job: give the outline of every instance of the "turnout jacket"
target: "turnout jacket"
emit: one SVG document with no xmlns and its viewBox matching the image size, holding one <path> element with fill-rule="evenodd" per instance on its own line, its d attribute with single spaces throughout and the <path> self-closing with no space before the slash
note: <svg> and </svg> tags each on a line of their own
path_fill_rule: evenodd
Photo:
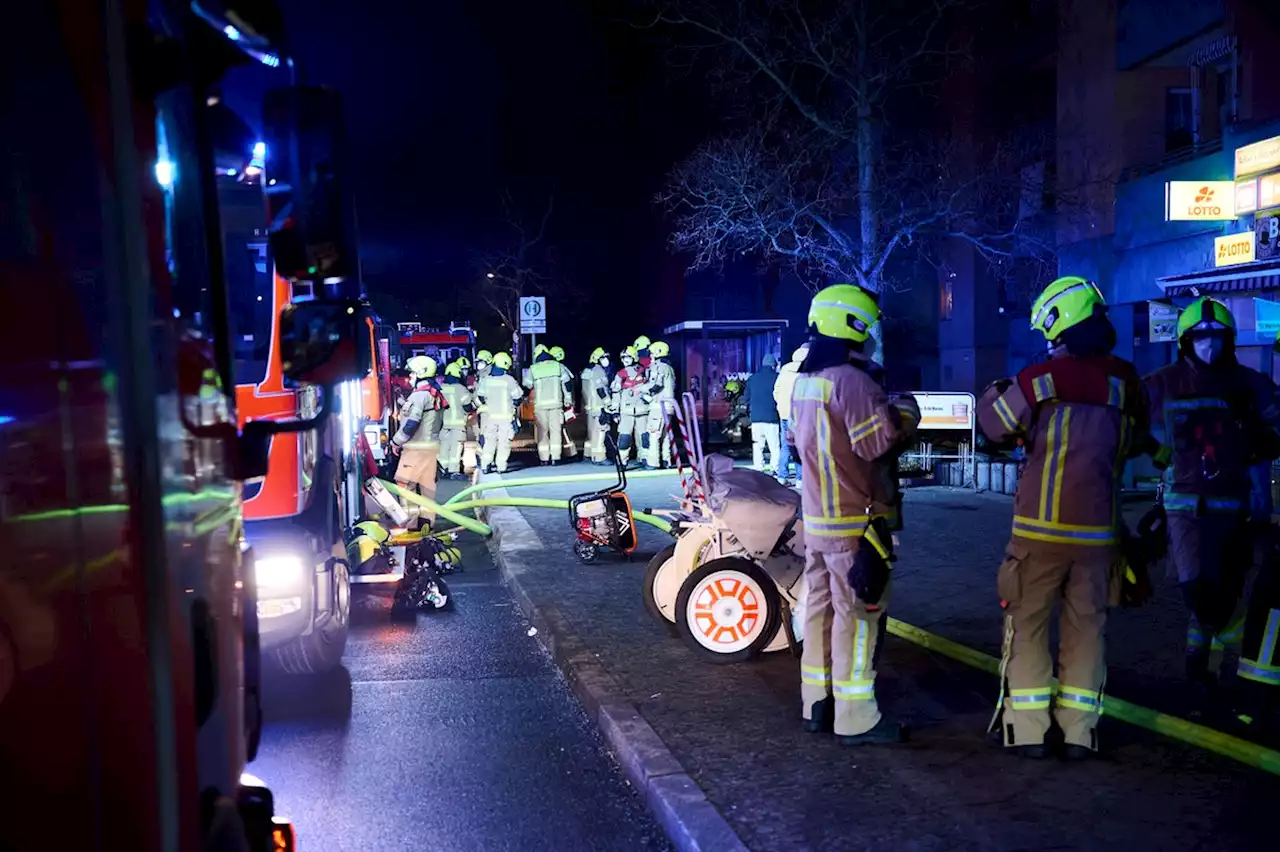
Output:
<svg viewBox="0 0 1280 852">
<path fill-rule="evenodd" d="M 879 384 L 859 366 L 847 363 L 797 375 L 791 400 L 792 432 L 806 474 L 803 481 L 802 502 L 806 547 L 819 552 L 854 551 L 873 516 L 895 517 L 897 510 L 897 482 L 892 476 L 893 463 L 914 434 L 920 416 L 914 399 L 906 395 L 891 402 Z"/>
<path fill-rule="evenodd" d="M 998 381 L 986 389 L 976 405 L 981 431 L 996 442 L 1023 436 L 1028 456 L 1015 496 L 1013 535 L 1024 540 L 1064 546 L 1108 547 L 1120 543 L 1120 484 L 1126 459 L 1150 451 L 1151 440 L 1143 386 L 1132 363 L 1109 355 L 1089 358 L 1065 357 L 1027 367 L 1015 379 Z"/>
</svg>

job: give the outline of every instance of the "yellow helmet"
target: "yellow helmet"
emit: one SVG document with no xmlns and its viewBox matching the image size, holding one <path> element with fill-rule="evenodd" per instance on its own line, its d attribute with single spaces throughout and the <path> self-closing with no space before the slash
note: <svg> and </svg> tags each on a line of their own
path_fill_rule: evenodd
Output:
<svg viewBox="0 0 1280 852">
<path fill-rule="evenodd" d="M 1180 342 L 1184 335 L 1191 332 L 1221 332 L 1226 331 L 1234 334 L 1236 325 L 1233 315 L 1223 302 L 1205 296 L 1198 299 L 1180 313 L 1177 325 L 1177 337 Z"/>
<path fill-rule="evenodd" d="M 647 336 L 641 335 L 635 339 L 633 346 L 637 351 L 643 350 L 650 347 L 651 341 Z"/>
<path fill-rule="evenodd" d="M 732 379 L 725 382 L 724 386 L 724 390 L 727 395 L 739 395 L 742 391 L 742 385 L 740 381 Z"/>
<path fill-rule="evenodd" d="M 504 370 L 508 370 L 512 368 L 513 363 L 510 354 L 506 352 L 499 352 L 494 356 L 493 365 Z"/>
<path fill-rule="evenodd" d="M 354 528 L 358 532 L 371 538 L 378 543 L 384 543 L 389 539 L 390 535 L 389 531 L 380 524 L 374 521 L 364 521 L 355 525 Z"/>
<path fill-rule="evenodd" d="M 1091 317 L 1099 305 L 1105 308 L 1106 302 L 1096 284 L 1079 276 L 1065 276 L 1054 280 L 1037 298 L 1031 309 L 1031 327 L 1041 332 L 1047 341 L 1053 342 L 1066 330 Z"/>
<path fill-rule="evenodd" d="M 812 300 L 807 321 L 821 336 L 852 341 L 859 343 L 865 342 L 870 336 L 870 330 L 880 319 L 880 309 L 875 297 L 858 285 L 842 284 L 827 287 L 819 291 Z"/>
<path fill-rule="evenodd" d="M 621 353 L 621 357 L 625 358 L 629 358 L 633 361 L 638 360 L 638 352 L 636 346 L 627 346 Z"/>
<path fill-rule="evenodd" d="M 475 360 L 477 365 L 482 362 L 487 363 L 493 363 L 494 357 L 492 353 L 488 350 L 483 349 L 476 353 Z"/>
<path fill-rule="evenodd" d="M 591 353 L 589 357 L 589 364 L 597 364 L 601 357 L 606 357 L 608 354 L 606 350 L 602 347 L 596 347 Z"/>
<path fill-rule="evenodd" d="M 457 357 L 453 363 L 460 365 L 461 369 L 466 370 L 470 368 L 471 364 L 470 360 L 464 355 Z"/>
<path fill-rule="evenodd" d="M 412 378 L 426 378 L 436 375 L 437 365 L 434 359 L 428 356 L 422 355 L 409 358 L 406 362 L 406 366 Z"/>
<path fill-rule="evenodd" d="M 549 353 L 548 347 L 543 344 L 537 344 L 534 349 L 533 356 L 536 360 L 540 355 Z"/>
<path fill-rule="evenodd" d="M 460 361 L 456 361 L 448 365 L 447 365 L 444 372 L 446 376 L 452 376 L 460 379 L 463 375 L 464 369 Z"/>
<path fill-rule="evenodd" d="M 565 357 L 565 353 L 562 347 L 558 346 L 553 346 L 548 350 L 553 359 L 557 361 L 563 361 Z"/>
<path fill-rule="evenodd" d="M 668 356 L 670 353 L 670 347 L 666 342 L 662 341 L 652 342 L 649 348 L 651 356 L 660 358 Z"/>
</svg>

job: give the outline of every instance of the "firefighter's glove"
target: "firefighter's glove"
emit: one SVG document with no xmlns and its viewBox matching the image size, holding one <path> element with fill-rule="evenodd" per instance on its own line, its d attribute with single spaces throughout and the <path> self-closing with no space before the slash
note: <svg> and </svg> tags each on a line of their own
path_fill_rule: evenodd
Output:
<svg viewBox="0 0 1280 852">
<path fill-rule="evenodd" d="M 1139 521 L 1136 528 L 1137 536 L 1148 564 L 1161 560 L 1167 555 L 1168 547 L 1167 516 L 1166 511 L 1163 505 L 1157 504 L 1150 509 Z"/>
<path fill-rule="evenodd" d="M 1127 608 L 1134 608 L 1142 606 L 1151 597 L 1152 591 L 1148 567 L 1139 563 L 1131 563 L 1124 559 L 1121 568 L 1124 573 L 1121 579 L 1121 605 Z"/>
<path fill-rule="evenodd" d="M 877 605 L 881 599 L 889 582 L 892 538 L 884 524 L 882 519 L 876 519 L 866 530 L 849 572 L 848 580 L 857 598 L 866 605 Z"/>
</svg>

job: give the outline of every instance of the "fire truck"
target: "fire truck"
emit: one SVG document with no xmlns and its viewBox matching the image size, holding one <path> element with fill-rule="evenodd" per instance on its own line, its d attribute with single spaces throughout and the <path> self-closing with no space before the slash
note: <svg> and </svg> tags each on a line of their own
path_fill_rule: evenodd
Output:
<svg viewBox="0 0 1280 852">
<path fill-rule="evenodd" d="M 241 483 L 264 482 L 282 436 L 299 436 L 299 477 L 324 455 L 324 432 L 344 383 L 367 376 L 353 217 L 341 165 L 340 111 L 332 93 L 294 83 L 279 11 L 263 0 L 53 0 L 7 6 L 4 79 L 21 82 L 0 99 L 5 145 L 0 160 L 0 535 L 0 758 L 6 789 L 0 800 L 0 849 L 281 851 L 294 848 L 293 827 L 276 817 L 270 790 L 244 770 L 256 751 L 260 727 L 257 547 L 246 538 Z M 264 108 L 263 128 L 281 191 L 262 208 L 283 310 L 274 335 L 281 384 L 299 389 L 297 409 L 258 420 L 239 416 L 219 181 L 253 167 L 253 142 L 241 139 L 215 94 L 217 83 L 234 65 L 255 62 L 281 75 Z M 311 604 L 333 613 L 341 604 L 332 583 Z"/>
</svg>

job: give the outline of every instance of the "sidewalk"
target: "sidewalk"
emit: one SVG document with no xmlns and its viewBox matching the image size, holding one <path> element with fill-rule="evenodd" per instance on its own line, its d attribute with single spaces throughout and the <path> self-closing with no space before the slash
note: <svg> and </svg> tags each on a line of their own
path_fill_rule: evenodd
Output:
<svg viewBox="0 0 1280 852">
<path fill-rule="evenodd" d="M 783 651 L 742 666 L 716 666 L 702 662 L 642 609 L 640 587 L 645 561 L 666 542 L 663 535 L 642 525 L 640 549 L 630 564 L 607 554 L 592 566 L 581 566 L 571 554 L 572 535 L 562 512 L 533 509 L 495 513 L 492 520 L 502 537 L 526 520 L 523 546 L 504 539 L 498 555 L 518 595 L 536 610 L 551 614 L 550 627 L 586 664 L 599 664 L 678 762 L 674 770 L 688 773 L 746 846 L 752 849 L 1090 849 L 1129 844 L 1138 849 L 1258 849 L 1271 832 L 1269 807 L 1280 792 L 1280 779 L 1106 718 L 1101 731 L 1106 758 L 1086 765 L 1016 761 L 988 743 L 985 733 L 997 687 L 996 679 L 889 636 L 878 691 L 886 712 L 913 724 L 913 744 L 896 748 L 848 749 L 800 732 L 796 661 Z M 1001 628 L 993 578 L 1009 533 L 1011 499 L 935 487 L 909 490 L 892 616 L 988 653 L 998 654 Z M 1163 582 L 1147 608 L 1118 612 L 1110 625 L 1108 693 L 1157 709 L 1176 708 L 1184 616 L 1175 590 Z M 628 490 L 636 509 L 667 507 L 680 482 L 674 479 L 636 480 Z M 587 487 L 551 485 L 512 492 L 562 499 Z M 563 474 L 578 470 L 559 466 L 511 476 Z M 672 836 L 680 848 L 699 848 L 695 838 Z M 562 665 L 574 666 L 566 654 L 556 653 Z"/>
</svg>

